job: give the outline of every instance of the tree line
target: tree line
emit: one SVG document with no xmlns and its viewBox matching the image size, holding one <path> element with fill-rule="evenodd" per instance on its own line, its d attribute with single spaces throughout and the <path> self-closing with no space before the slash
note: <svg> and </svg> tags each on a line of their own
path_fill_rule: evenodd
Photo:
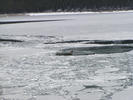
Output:
<svg viewBox="0 0 133 100">
<path fill-rule="evenodd" d="M 96 11 L 113 10 L 121 10 L 133 9 L 133 0 L 0 0 L 0 13 L 15 13 L 32 12 L 36 12 L 53 11 Z"/>
</svg>

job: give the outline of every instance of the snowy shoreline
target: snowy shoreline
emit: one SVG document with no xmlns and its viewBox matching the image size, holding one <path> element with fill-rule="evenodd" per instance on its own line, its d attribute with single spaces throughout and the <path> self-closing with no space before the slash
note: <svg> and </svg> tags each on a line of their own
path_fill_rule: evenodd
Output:
<svg viewBox="0 0 133 100">
<path fill-rule="evenodd" d="M 97 14 L 101 13 L 99 14 L 104 13 L 126 13 L 127 11 L 127 13 L 131 12 L 132 14 L 133 10 L 121 10 L 123 11 L 119 10 L 115 10 L 117 11 L 95 11 L 97 12 L 90 11 L 76 12 L 45 12 L 31 13 L 25 13 L 26 15 L 35 16 L 49 15 L 65 15 L 63 14 L 67 15 L 71 15 L 72 13 L 72 15 L 77 14 Z"/>
<path fill-rule="evenodd" d="M 133 10 L 113 10 L 115 11 L 111 10 L 113 11 L 85 11 L 77 12 L 79 11 L 75 12 L 35 12 L 21 13 L 13 13 L 9 14 L 11 13 L 7 14 L 0 14 L 0 17 L 11 16 L 20 16 L 24 15 L 31 16 L 37 16 L 50 15 L 71 15 L 84 14 L 99 14 L 104 13 L 102 14 L 111 13 L 133 13 Z"/>
</svg>

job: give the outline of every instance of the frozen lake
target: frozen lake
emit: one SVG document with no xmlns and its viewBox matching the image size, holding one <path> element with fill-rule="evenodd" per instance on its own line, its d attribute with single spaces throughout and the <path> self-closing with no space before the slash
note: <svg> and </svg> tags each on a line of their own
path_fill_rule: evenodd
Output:
<svg viewBox="0 0 133 100">
<path fill-rule="evenodd" d="M 89 100 L 112 100 L 112 96 L 116 93 L 123 90 L 128 87 L 132 86 L 133 64 L 133 27 L 133 11 L 129 12 L 117 12 L 95 13 L 59 13 L 37 14 L 13 15 L 1 15 L 0 18 L 0 100 Z"/>
</svg>

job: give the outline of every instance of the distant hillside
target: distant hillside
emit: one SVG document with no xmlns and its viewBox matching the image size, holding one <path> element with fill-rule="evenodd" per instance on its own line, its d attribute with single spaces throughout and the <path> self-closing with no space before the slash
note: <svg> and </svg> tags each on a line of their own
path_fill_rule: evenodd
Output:
<svg viewBox="0 0 133 100">
<path fill-rule="evenodd" d="M 96 11 L 113 10 L 124 10 L 133 9 L 133 0 L 0 0 L 0 13 L 14 13 L 31 12 L 36 12 L 53 11 Z"/>
</svg>

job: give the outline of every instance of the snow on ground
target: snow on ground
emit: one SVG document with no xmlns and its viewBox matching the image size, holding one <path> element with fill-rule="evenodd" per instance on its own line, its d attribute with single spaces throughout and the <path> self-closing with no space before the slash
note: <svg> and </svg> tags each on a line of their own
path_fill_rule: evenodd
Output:
<svg viewBox="0 0 133 100">
<path fill-rule="evenodd" d="M 120 52 L 108 54 L 78 55 L 80 56 L 57 56 L 55 53 L 62 49 L 82 47 L 107 46 L 133 46 L 132 43 L 122 44 L 87 44 L 85 40 L 128 40 L 132 40 L 133 34 L 132 35 L 133 29 L 133 12 L 112 12 L 110 13 L 89 13 L 63 14 L 65 13 L 57 14 L 48 14 L 42 15 L 30 14 L 15 16 L 0 17 L 0 21 L 8 21 L 41 20 L 57 20 L 64 19 L 60 21 L 34 22 L 30 23 L 4 24 L 0 24 L 0 89 L 0 100 L 6 99 L 9 100 L 74 100 L 110 100 L 115 97 L 114 95 L 128 87 L 132 86 L 133 64 L 133 51 L 125 52 Z M 83 42 L 64 43 L 62 41 L 74 41 L 81 40 Z M 16 42 L 11 40 L 20 40 L 23 42 Z M 2 39 L 5 39 L 9 41 L 3 41 Z"/>
<path fill-rule="evenodd" d="M 132 100 L 133 96 L 132 94 L 133 92 L 133 88 L 131 87 L 127 89 L 125 89 L 125 90 L 115 94 L 112 98 L 112 100 Z"/>
</svg>

